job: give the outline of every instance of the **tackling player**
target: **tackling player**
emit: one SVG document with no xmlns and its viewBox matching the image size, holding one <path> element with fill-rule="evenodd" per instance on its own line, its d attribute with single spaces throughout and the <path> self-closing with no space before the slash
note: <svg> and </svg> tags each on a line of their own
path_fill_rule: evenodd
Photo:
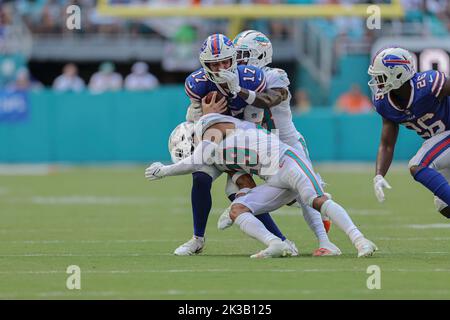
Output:
<svg viewBox="0 0 450 320">
<path fill-rule="evenodd" d="M 376 175 L 373 180 L 375 193 L 378 201 L 383 202 L 385 198 L 383 188 L 392 188 L 384 178 L 387 173 L 392 161 L 400 123 L 409 129 L 416 131 L 425 141 L 414 157 L 409 161 L 409 170 L 414 179 L 430 190 L 435 196 L 435 205 L 438 211 L 446 217 L 450 219 L 450 186 L 448 182 L 450 177 L 450 82 L 442 72 L 432 70 L 424 72 L 416 72 L 411 53 L 403 48 L 393 47 L 381 50 L 377 53 L 368 69 L 368 74 L 373 77 L 368 84 L 373 92 L 373 102 L 377 112 L 381 115 L 383 121 L 381 138 L 376 161 Z"/>
</svg>

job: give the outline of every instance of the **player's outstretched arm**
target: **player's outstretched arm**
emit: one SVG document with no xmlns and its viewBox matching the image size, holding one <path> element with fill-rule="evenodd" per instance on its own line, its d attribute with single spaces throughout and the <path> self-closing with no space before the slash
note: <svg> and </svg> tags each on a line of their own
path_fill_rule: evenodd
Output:
<svg viewBox="0 0 450 320">
<path fill-rule="evenodd" d="M 249 90 L 241 87 L 239 82 L 239 78 L 237 74 L 230 71 L 225 70 L 220 72 L 220 76 L 227 80 L 226 81 L 228 88 L 233 95 L 237 95 L 247 102 L 247 104 L 260 108 L 270 108 L 279 104 L 283 101 L 288 97 L 288 92 L 286 88 L 265 89 L 265 90 L 261 92 Z"/>
<path fill-rule="evenodd" d="M 202 140 L 197 146 L 194 151 L 192 155 L 174 164 L 166 166 L 159 162 L 151 164 L 145 171 L 145 177 L 151 181 L 160 179 L 169 176 L 175 176 L 189 174 L 197 171 L 203 166 L 212 164 L 212 158 L 215 152 L 214 152 L 218 144 L 207 140 Z"/>
<path fill-rule="evenodd" d="M 262 92 L 256 92 L 247 90 L 247 89 L 242 88 L 238 95 L 247 102 L 253 92 L 255 94 L 254 101 L 250 104 L 258 108 L 271 108 L 278 105 L 288 97 L 288 90 L 284 88 L 280 88 L 268 89 Z"/>
<path fill-rule="evenodd" d="M 398 136 L 399 126 L 393 122 L 383 118 L 383 122 L 381 139 L 380 144 L 378 150 L 376 164 L 376 172 L 375 176 L 373 180 L 374 184 L 374 188 L 375 194 L 379 202 L 383 202 L 385 198 L 383 188 L 391 188 L 387 181 L 383 178 L 387 173 L 392 162 L 396 142 Z"/>
<path fill-rule="evenodd" d="M 191 156 L 188 157 L 174 164 L 166 166 L 158 162 L 151 165 L 145 170 L 145 177 L 151 181 L 160 179 L 167 176 L 173 176 L 189 174 L 200 170 L 203 165 L 212 165 L 214 162 L 215 151 L 221 141 L 226 134 L 227 130 L 234 129 L 234 125 L 231 123 L 217 123 L 206 130 L 203 134 L 202 138 L 203 140 L 199 142 Z"/>
</svg>

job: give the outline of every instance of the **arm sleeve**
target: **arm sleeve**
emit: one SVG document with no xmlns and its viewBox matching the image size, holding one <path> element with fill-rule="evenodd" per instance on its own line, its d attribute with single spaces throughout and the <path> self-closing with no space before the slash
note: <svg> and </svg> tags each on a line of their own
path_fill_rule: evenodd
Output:
<svg viewBox="0 0 450 320">
<path fill-rule="evenodd" d="M 192 76 L 188 76 L 185 81 L 185 91 L 188 96 L 191 100 L 194 100 L 200 102 L 202 98 L 202 88 L 200 84 L 196 82 Z"/>
<path fill-rule="evenodd" d="M 218 145 L 210 141 L 204 140 L 197 145 L 192 155 L 182 160 L 177 163 L 161 168 L 162 172 L 164 176 L 174 176 L 187 174 L 195 172 L 199 170 L 203 166 L 208 165 L 212 165 L 214 162 L 215 151 Z"/>
<path fill-rule="evenodd" d="M 447 79 L 444 73 L 439 71 L 433 70 L 432 70 L 426 78 L 427 84 L 428 82 L 428 87 L 430 91 L 429 93 L 433 95 L 436 99 L 439 96 L 445 83 Z M 430 80 L 427 79 L 429 78 Z"/>
<path fill-rule="evenodd" d="M 288 88 L 290 84 L 290 81 L 285 71 L 281 69 L 275 68 L 265 73 L 267 86 L 267 89 L 278 88 Z"/>
</svg>

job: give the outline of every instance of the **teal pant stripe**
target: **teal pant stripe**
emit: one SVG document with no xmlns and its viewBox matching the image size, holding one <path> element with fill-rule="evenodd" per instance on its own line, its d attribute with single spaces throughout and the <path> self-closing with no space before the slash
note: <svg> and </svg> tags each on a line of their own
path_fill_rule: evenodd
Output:
<svg viewBox="0 0 450 320">
<path fill-rule="evenodd" d="M 319 184 L 314 175 L 298 156 L 294 153 L 292 151 L 288 150 L 285 154 L 287 155 L 297 162 L 297 163 L 305 173 L 306 174 L 313 185 L 318 195 L 320 196 L 324 195 L 324 194 Z"/>
</svg>

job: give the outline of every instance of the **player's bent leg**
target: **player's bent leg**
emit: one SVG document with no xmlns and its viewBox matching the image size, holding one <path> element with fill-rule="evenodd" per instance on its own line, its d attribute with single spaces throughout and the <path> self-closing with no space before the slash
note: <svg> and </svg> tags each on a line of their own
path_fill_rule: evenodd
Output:
<svg viewBox="0 0 450 320">
<path fill-rule="evenodd" d="M 425 141 L 414 157 L 410 160 L 409 164 L 410 172 L 414 179 L 423 185 L 433 193 L 437 197 L 447 204 L 447 206 L 450 205 L 450 186 L 448 182 L 448 178 L 442 171 L 450 168 L 450 131 L 445 131 Z"/>
<path fill-rule="evenodd" d="M 377 246 L 372 242 L 364 237 L 364 236 L 360 231 L 354 224 L 350 217 L 343 207 L 342 207 L 337 203 L 332 200 L 328 199 L 323 202 L 322 198 L 317 202 L 320 203 L 320 210 L 330 218 L 339 228 L 345 232 L 358 251 L 358 257 L 364 257 L 371 256 L 374 252 L 378 250 Z"/>
<path fill-rule="evenodd" d="M 429 167 L 423 167 L 419 168 L 415 167 L 411 167 L 411 172 L 413 175 L 414 179 L 423 185 L 428 189 L 436 196 L 448 205 L 450 205 L 450 186 L 445 177 L 436 170 Z"/>
<path fill-rule="evenodd" d="M 249 176 L 250 181 L 248 181 L 246 188 L 239 190 L 237 185 L 233 181 L 229 174 L 227 178 L 226 189 L 226 193 L 228 197 L 231 201 L 234 201 L 235 196 L 241 196 L 248 192 L 251 188 L 256 187 L 256 185 L 251 177 Z M 268 212 L 266 212 L 256 216 L 264 225 L 268 230 L 284 241 L 287 240 Z M 232 221 L 228 217 L 227 210 L 225 210 L 223 214 L 219 217 L 218 226 L 218 230 L 224 230 L 232 225 Z M 292 243 L 294 248 L 296 249 L 295 245 Z M 298 252 L 294 252 L 293 254 L 298 254 Z"/>
<path fill-rule="evenodd" d="M 251 213 L 249 208 L 241 204 L 232 204 L 230 212 L 230 217 L 240 228 L 244 233 L 268 246 L 267 248 L 250 257 L 255 258 L 265 258 L 290 256 L 289 246 L 279 238 L 265 228 L 262 222 L 255 218 L 255 216 Z"/>
<path fill-rule="evenodd" d="M 230 216 L 231 208 L 232 204 L 240 204 L 247 207 L 264 225 L 269 231 L 284 241 L 290 247 L 290 256 L 298 256 L 299 252 L 294 242 L 286 238 L 275 223 L 267 211 L 274 211 L 293 199 L 295 199 L 295 194 L 287 190 L 278 188 L 271 187 L 266 184 L 251 189 L 241 190 L 237 193 L 241 196 L 236 198 L 234 202 L 223 212 L 219 218 L 217 226 L 221 230 L 228 228 L 234 223 Z"/>
<path fill-rule="evenodd" d="M 325 256 L 340 255 L 341 253 L 340 249 L 330 241 L 327 235 L 327 232 L 322 221 L 321 214 L 316 210 L 308 206 L 301 204 L 302 209 L 304 218 L 311 230 L 313 231 L 319 242 L 319 248 L 313 251 L 313 256 Z"/>
<path fill-rule="evenodd" d="M 285 158 L 285 164 L 280 170 L 280 178 L 294 190 L 297 190 L 302 202 L 321 212 L 323 216 L 328 216 L 338 227 L 346 233 L 358 251 L 358 257 L 368 256 L 374 253 L 378 249 L 373 243 L 366 239 L 353 222 L 344 208 L 326 196 L 310 164 L 307 159 L 303 159 L 291 151 L 287 151 Z"/>
</svg>

